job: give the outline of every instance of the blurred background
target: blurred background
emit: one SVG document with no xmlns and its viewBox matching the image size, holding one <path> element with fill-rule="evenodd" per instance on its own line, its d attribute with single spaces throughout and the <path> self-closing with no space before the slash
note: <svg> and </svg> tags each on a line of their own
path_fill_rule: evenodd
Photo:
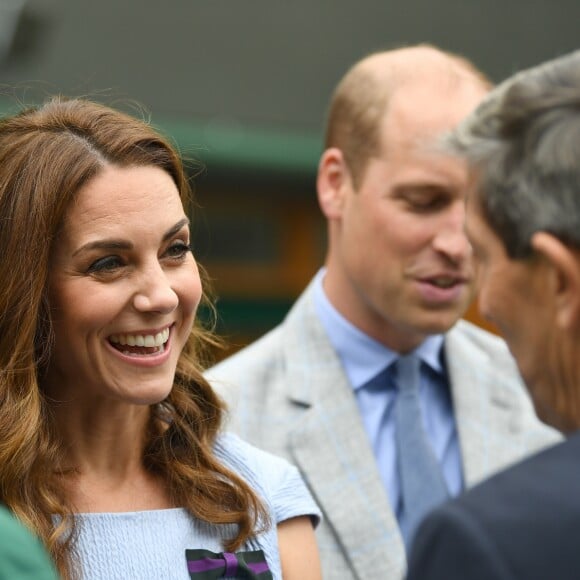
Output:
<svg viewBox="0 0 580 580">
<path fill-rule="evenodd" d="M 316 202 L 315 177 L 327 106 L 332 90 L 349 66 L 369 52 L 425 41 L 466 56 L 496 82 L 517 70 L 579 48 L 580 0 L 97 0 L 0 0 L 0 114 L 5 114 L 54 94 L 84 95 L 139 115 L 144 112 L 160 130 L 174 139 L 185 158 L 194 179 L 198 206 L 194 216 L 194 253 L 209 273 L 218 299 L 219 330 L 229 340 L 229 353 L 277 325 L 324 258 L 325 227 Z M 467 316 L 483 326 L 474 305 Z"/>
</svg>

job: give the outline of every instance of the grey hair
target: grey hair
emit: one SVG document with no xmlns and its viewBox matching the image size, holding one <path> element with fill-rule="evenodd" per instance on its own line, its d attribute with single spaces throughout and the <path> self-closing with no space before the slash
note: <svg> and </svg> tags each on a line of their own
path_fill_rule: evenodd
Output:
<svg viewBox="0 0 580 580">
<path fill-rule="evenodd" d="M 568 245 L 580 248 L 580 50 L 513 75 L 493 90 L 474 112 L 457 127 L 446 139 L 444 145 L 445 150 L 466 159 L 477 172 L 478 184 L 476 197 L 489 224 L 502 241 L 509 256 L 513 259 L 528 258 L 533 252 L 530 243 L 532 235 L 539 231 L 549 232 Z"/>
</svg>

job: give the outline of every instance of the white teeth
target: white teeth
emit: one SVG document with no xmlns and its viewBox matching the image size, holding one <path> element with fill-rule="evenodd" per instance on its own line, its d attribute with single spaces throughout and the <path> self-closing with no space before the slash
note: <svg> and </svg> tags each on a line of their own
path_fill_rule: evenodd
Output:
<svg viewBox="0 0 580 580">
<path fill-rule="evenodd" d="M 131 334 L 119 334 L 111 335 L 110 340 L 113 343 L 122 345 L 148 347 L 150 348 L 155 347 L 163 347 L 169 337 L 169 328 L 167 328 L 162 331 L 154 335 L 152 334 L 143 335 L 139 334 L 135 335 Z"/>
</svg>

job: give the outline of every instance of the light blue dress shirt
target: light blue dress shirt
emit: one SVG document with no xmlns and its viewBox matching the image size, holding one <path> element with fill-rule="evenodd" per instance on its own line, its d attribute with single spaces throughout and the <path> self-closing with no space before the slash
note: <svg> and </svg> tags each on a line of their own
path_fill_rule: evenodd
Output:
<svg viewBox="0 0 580 580">
<path fill-rule="evenodd" d="M 344 367 L 347 376 L 354 391 L 365 429 L 372 445 L 380 436 L 390 451 L 378 466 L 394 512 L 398 519 L 401 513 L 401 502 L 400 479 L 397 467 L 397 455 L 395 441 L 395 426 L 394 409 L 397 393 L 395 388 L 385 387 L 385 405 L 377 405 L 375 396 L 362 387 L 372 378 L 392 363 L 400 355 L 367 335 L 350 323 L 335 309 L 326 296 L 322 283 L 325 272 L 322 268 L 316 276 L 314 298 L 316 311 L 327 334 Z M 446 370 L 444 366 L 442 352 L 444 339 L 443 335 L 433 335 L 428 338 L 414 351 L 423 363 L 421 375 L 420 396 L 423 424 L 441 467 L 451 496 L 456 496 L 463 490 L 464 484 L 459 443 Z M 379 433 L 382 416 L 386 411 L 386 421 L 383 425 L 383 432 Z"/>
</svg>

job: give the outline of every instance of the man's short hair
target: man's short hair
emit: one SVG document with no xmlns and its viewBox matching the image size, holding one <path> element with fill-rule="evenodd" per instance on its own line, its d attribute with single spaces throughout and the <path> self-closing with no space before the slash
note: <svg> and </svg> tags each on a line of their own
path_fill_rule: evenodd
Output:
<svg viewBox="0 0 580 580">
<path fill-rule="evenodd" d="M 325 149 L 335 147 L 341 149 L 356 186 L 362 177 L 370 157 L 381 155 L 381 133 L 382 123 L 391 97 L 397 89 L 409 82 L 420 82 L 424 71 L 398 65 L 398 57 L 405 52 L 424 52 L 425 67 L 445 75 L 480 84 L 486 89 L 492 88 L 490 80 L 468 60 L 460 55 L 444 51 L 427 43 L 393 50 L 373 53 L 353 65 L 338 84 L 332 96 L 327 116 L 325 140 Z M 374 60 L 382 59 L 379 67 L 367 66 Z"/>
<path fill-rule="evenodd" d="M 480 105 L 451 135 L 446 141 L 445 147 L 467 159 L 475 170 L 478 184 L 475 196 L 489 224 L 504 244 L 507 253 L 512 259 L 529 257 L 532 253 L 530 242 L 534 233 L 541 231 L 550 233 L 568 245 L 580 248 L 580 50 L 517 74 L 498 86 Z"/>
</svg>

